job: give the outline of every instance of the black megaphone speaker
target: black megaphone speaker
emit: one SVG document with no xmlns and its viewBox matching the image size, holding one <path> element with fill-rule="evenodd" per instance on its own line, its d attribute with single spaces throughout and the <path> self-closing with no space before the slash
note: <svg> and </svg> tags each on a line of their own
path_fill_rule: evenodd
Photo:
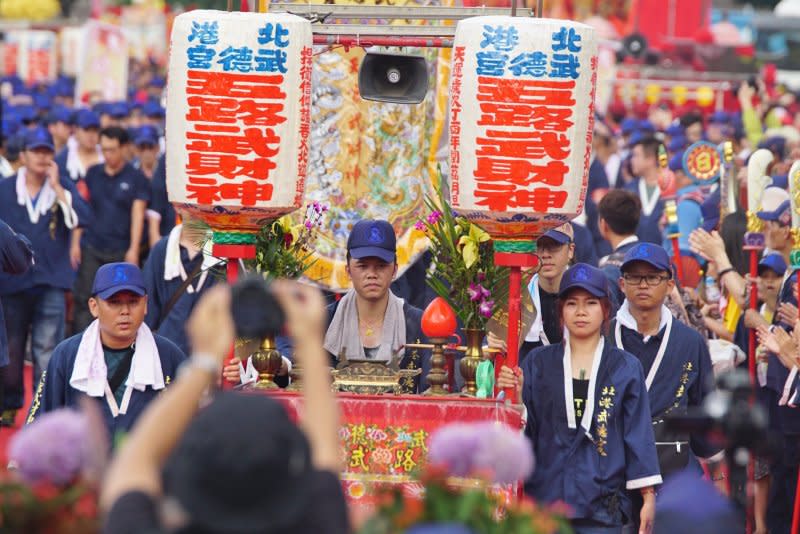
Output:
<svg viewBox="0 0 800 534">
<path fill-rule="evenodd" d="M 428 87 L 428 70 L 425 58 L 420 56 L 371 53 L 367 52 L 360 66 L 358 82 L 360 95 L 363 99 L 372 101 L 411 104 L 417 104 L 423 101 L 427 93 Z"/>
</svg>

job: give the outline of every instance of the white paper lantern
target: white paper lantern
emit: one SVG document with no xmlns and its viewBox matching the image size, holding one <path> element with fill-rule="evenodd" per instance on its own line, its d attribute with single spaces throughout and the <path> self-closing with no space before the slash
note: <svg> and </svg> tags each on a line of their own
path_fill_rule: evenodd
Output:
<svg viewBox="0 0 800 534">
<path fill-rule="evenodd" d="M 495 236 L 514 238 L 536 236 L 575 217 L 582 212 L 585 198 L 591 149 L 597 64 L 597 47 L 594 28 L 573 21 L 515 17 L 475 17 L 458 22 L 454 46 L 450 89 L 451 201 L 454 209 Z"/>
<path fill-rule="evenodd" d="M 310 22 L 294 15 L 197 10 L 176 17 L 171 36 L 167 106 L 167 182 L 169 198 L 219 230 L 256 230 L 260 221 L 289 213 L 302 205 L 308 157 L 311 83 L 312 35 Z"/>
</svg>

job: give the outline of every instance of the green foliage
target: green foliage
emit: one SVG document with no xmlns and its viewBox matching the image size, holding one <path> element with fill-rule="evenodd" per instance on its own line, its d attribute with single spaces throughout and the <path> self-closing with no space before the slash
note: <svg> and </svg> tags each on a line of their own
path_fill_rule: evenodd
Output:
<svg viewBox="0 0 800 534">
<path fill-rule="evenodd" d="M 435 270 L 427 279 L 429 286 L 440 296 L 445 299 L 460 319 L 465 328 L 485 329 L 487 322 L 495 312 L 504 307 L 508 294 L 509 269 L 494 265 L 494 247 L 490 236 L 477 225 L 454 213 L 443 193 L 441 171 L 439 171 L 439 180 L 435 197 L 426 196 L 425 203 L 429 212 L 426 219 L 418 222 L 416 228 L 424 231 L 430 240 Z"/>
</svg>

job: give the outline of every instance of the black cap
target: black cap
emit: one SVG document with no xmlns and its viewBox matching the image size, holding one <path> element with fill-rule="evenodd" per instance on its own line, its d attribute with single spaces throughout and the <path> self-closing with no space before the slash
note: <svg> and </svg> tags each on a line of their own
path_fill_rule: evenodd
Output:
<svg viewBox="0 0 800 534">
<path fill-rule="evenodd" d="M 165 493 L 178 501 L 190 517 L 192 526 L 208 531 L 233 533 L 282 532 L 300 522 L 314 504 L 308 501 L 311 492 L 305 490 L 314 477 L 309 444 L 304 434 L 290 419 L 285 409 L 276 401 L 259 394 L 226 392 L 218 395 L 211 404 L 202 410 L 191 423 L 165 465 L 163 476 Z"/>
</svg>

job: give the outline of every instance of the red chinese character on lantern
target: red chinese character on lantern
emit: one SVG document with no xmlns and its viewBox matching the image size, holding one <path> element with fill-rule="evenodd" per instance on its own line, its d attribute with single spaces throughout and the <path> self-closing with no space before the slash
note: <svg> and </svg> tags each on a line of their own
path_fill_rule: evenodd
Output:
<svg viewBox="0 0 800 534">
<path fill-rule="evenodd" d="M 188 95 L 235 97 L 250 98 L 263 98 L 277 100 L 283 100 L 287 95 L 279 88 L 285 78 L 281 75 L 255 75 L 188 70 L 188 75 L 186 91 Z"/>
</svg>

